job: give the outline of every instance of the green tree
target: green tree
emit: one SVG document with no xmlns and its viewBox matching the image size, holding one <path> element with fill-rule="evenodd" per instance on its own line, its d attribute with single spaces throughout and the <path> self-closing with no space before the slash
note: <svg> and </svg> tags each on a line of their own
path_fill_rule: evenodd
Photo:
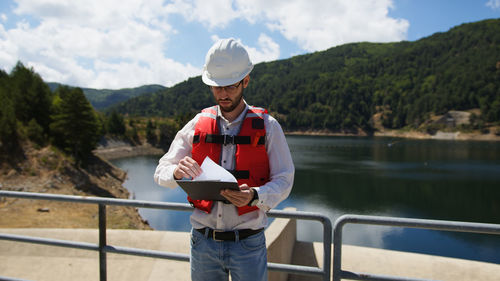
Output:
<svg viewBox="0 0 500 281">
<path fill-rule="evenodd" d="M 125 134 L 126 139 L 130 141 L 134 144 L 141 144 L 141 143 L 138 130 L 136 126 L 136 121 L 132 119 L 129 119 L 128 126 L 131 128 L 127 128 Z"/>
<path fill-rule="evenodd" d="M 28 123 L 27 130 L 27 134 L 28 138 L 34 142 L 39 145 L 43 145 L 45 143 L 46 137 L 44 134 L 44 131 L 42 127 L 37 123 L 35 119 L 33 119 Z"/>
<path fill-rule="evenodd" d="M 14 104 L 13 102 L 7 93 L 8 91 L 7 84 L 8 86 L 8 78 L 5 72 L 0 71 L 0 136 L 0 151 L 9 151 L 18 146 L 17 125 L 14 109 Z"/>
<path fill-rule="evenodd" d="M 10 93 L 14 101 L 15 113 L 17 119 L 26 125 L 33 119 L 42 127 L 45 133 L 48 133 L 49 129 L 52 98 L 52 93 L 41 77 L 30 68 L 27 68 L 19 61 L 10 74 L 11 82 L 11 86 Z"/>
<path fill-rule="evenodd" d="M 169 120 L 166 122 L 160 123 L 159 126 L 159 139 L 158 144 L 161 148 L 166 149 L 168 149 L 176 134 L 179 129 L 179 128 L 178 124 L 174 121 Z"/>
<path fill-rule="evenodd" d="M 122 115 L 116 112 L 118 111 L 114 110 L 113 110 L 107 120 L 107 132 L 113 135 L 120 136 L 124 136 L 125 134 L 126 129 L 124 119 Z"/>
<path fill-rule="evenodd" d="M 60 87 L 56 93 L 60 98 L 60 103 L 55 109 L 55 113 L 53 116 L 53 122 L 50 126 L 53 138 L 54 144 L 60 147 L 75 157 L 77 164 L 81 164 L 85 165 L 94 148 L 95 148 L 100 137 L 101 128 L 99 128 L 99 123 L 96 114 L 80 88 L 75 88 L 71 89 L 67 87 Z"/>
<path fill-rule="evenodd" d="M 151 120 L 148 120 L 148 122 L 146 128 L 146 138 L 147 142 L 153 145 L 156 145 L 158 141 L 158 138 L 156 132 L 156 127 Z"/>
</svg>

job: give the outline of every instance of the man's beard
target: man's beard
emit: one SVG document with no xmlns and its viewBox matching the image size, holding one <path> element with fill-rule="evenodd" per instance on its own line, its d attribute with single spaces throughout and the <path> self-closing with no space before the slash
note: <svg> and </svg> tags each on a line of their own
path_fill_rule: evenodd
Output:
<svg viewBox="0 0 500 281">
<path fill-rule="evenodd" d="M 232 103 L 228 106 L 224 107 L 219 104 L 220 109 L 224 112 L 231 112 L 236 109 L 236 108 L 240 103 L 243 97 L 243 92 L 244 88 L 241 89 L 240 95 L 235 98 L 234 102 L 229 99 L 223 99 L 226 100 L 230 100 L 231 102 Z"/>
</svg>

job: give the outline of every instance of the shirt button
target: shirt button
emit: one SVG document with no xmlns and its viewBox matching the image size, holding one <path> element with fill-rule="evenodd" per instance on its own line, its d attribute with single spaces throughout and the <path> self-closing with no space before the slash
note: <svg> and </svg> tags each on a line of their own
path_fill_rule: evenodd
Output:
<svg viewBox="0 0 500 281">
<path fill-rule="evenodd" d="M 219 214 L 218 217 L 221 218 L 221 216 L 223 215 Z"/>
<path fill-rule="evenodd" d="M 223 163 L 226 163 L 228 161 L 224 160 Z"/>
</svg>

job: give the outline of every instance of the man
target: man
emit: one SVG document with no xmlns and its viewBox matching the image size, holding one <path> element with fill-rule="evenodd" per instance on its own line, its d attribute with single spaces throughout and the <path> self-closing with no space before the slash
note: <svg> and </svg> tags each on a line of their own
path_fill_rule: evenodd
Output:
<svg viewBox="0 0 500 281">
<path fill-rule="evenodd" d="M 175 179 L 194 178 L 202 173 L 200 165 L 207 156 L 234 174 L 240 187 L 240 191 L 228 190 L 220 191 L 227 201 L 189 200 L 195 208 L 190 219 L 193 229 L 191 235 L 191 280 L 216 281 L 227 280 L 230 273 L 232 281 L 257 280 L 267 280 L 267 254 L 263 229 L 267 224 L 266 212 L 277 205 L 289 195 L 293 184 L 294 168 L 289 149 L 283 132 L 278 122 L 263 109 L 247 105 L 243 98 L 244 89 L 249 85 L 250 76 L 253 66 L 244 47 L 232 38 L 218 41 L 208 51 L 202 75 L 203 82 L 209 86 L 218 105 L 205 109 L 197 115 L 178 132 L 168 151 L 160 160 L 154 176 L 156 183 L 166 187 L 177 187 Z"/>
</svg>

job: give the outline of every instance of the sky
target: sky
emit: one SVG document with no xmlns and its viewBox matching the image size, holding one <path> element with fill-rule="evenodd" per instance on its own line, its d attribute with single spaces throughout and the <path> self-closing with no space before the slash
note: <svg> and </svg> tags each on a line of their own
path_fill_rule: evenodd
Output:
<svg viewBox="0 0 500 281">
<path fill-rule="evenodd" d="M 221 38 L 233 37 L 246 47 L 253 63 L 273 61 L 322 50 L 352 42 L 395 42 L 405 40 L 414 41 L 465 23 L 500 17 L 500 0 L 259 0 L 35 0 L 0 0 L 0 68 L 9 73 L 18 61 L 33 69 L 47 82 L 57 82 L 73 86 L 101 89 L 116 89 L 136 87 L 148 84 L 157 84 L 169 87 L 193 77 L 200 75 L 205 61 L 205 54 L 214 42 Z"/>
</svg>

